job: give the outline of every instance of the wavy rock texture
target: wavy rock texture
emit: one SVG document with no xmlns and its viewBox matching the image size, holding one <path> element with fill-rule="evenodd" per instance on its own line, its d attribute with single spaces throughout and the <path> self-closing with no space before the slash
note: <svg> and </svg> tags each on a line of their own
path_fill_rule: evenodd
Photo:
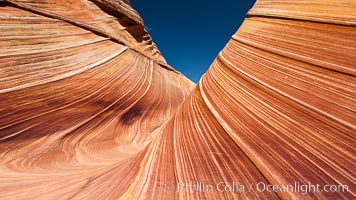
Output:
<svg viewBox="0 0 356 200">
<path fill-rule="evenodd" d="M 286 1 L 259 0 L 250 11 L 244 23 L 228 43 L 196 86 L 182 75 L 167 65 L 143 26 L 142 20 L 127 1 L 102 0 L 28 1 L 2 0 L 0 6 L 0 199 L 234 199 L 355 199 L 355 112 L 356 82 L 355 78 L 356 48 L 356 3 L 350 0 L 332 2 L 327 0 L 307 1 L 290 0 Z M 210 193 L 178 190 L 178 183 L 196 183 L 210 184 L 237 182 L 244 185 L 263 183 L 277 185 L 301 184 L 348 185 L 349 192 L 312 192 L 305 194 L 298 192 L 221 192 L 215 191 Z"/>
</svg>

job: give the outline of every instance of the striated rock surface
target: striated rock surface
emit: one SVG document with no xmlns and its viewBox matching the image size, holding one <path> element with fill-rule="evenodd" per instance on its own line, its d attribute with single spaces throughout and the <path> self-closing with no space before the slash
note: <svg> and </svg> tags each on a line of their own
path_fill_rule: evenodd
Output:
<svg viewBox="0 0 356 200">
<path fill-rule="evenodd" d="M 220 53 L 197 86 L 166 64 L 144 27 L 142 20 L 127 1 L 101 0 L 32 1 L 24 0 L 2 0 L 0 7 L 0 199 L 234 199 L 355 199 L 356 91 L 355 67 L 356 59 L 356 3 L 350 0 L 331 2 L 327 0 L 307 1 L 290 0 L 286 1 L 259 0 L 248 14 L 244 23 Z M 297 185 L 347 185 L 348 191 L 274 192 L 258 191 L 256 186 L 269 185 Z M 246 187 L 244 192 L 225 190 L 224 186 L 235 183 Z M 212 192 L 207 192 L 209 184 L 214 186 Z"/>
<path fill-rule="evenodd" d="M 85 199 L 111 199 L 119 197 L 129 183 L 133 181 L 141 160 L 139 155 L 147 145 L 156 135 L 155 131 L 174 114 L 181 102 L 187 97 L 194 85 L 193 83 L 167 65 L 142 25 L 142 20 L 132 8 L 120 1 L 107 2 L 101 1 L 11 1 L 1 2 L 0 11 L 0 162 L 0 200 L 25 199 L 70 199 L 83 197 Z"/>
</svg>

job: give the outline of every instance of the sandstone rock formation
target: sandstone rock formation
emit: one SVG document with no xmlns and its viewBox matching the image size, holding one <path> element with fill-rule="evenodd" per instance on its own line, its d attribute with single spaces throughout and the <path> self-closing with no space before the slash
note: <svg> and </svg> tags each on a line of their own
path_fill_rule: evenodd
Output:
<svg viewBox="0 0 356 200">
<path fill-rule="evenodd" d="M 238 199 L 355 199 L 355 170 L 356 82 L 355 78 L 356 48 L 356 3 L 350 0 L 332 2 L 327 0 L 307 1 L 290 0 L 286 1 L 259 0 L 249 12 L 245 21 L 228 43 L 196 86 L 166 63 L 145 29 L 142 20 L 126 0 L 75 0 L 57 1 L 1 0 L 0 8 L 0 199 Z M 282 192 L 257 191 L 256 185 L 289 185 L 294 184 L 347 185 L 349 191 Z M 254 187 L 249 191 L 220 191 L 215 187 L 212 192 L 207 192 L 207 185 L 236 183 Z M 196 188 L 182 187 L 190 184 Z"/>
</svg>

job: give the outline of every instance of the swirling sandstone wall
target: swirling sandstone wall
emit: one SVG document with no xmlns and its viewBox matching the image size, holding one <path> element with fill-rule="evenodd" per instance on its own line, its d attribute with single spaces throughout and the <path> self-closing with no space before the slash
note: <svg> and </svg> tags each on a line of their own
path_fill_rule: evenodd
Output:
<svg viewBox="0 0 356 200">
<path fill-rule="evenodd" d="M 215 199 L 355 199 L 355 118 L 356 8 L 356 2 L 349 0 L 333 2 L 327 0 L 307 1 L 290 0 L 286 1 L 259 0 L 249 12 L 245 21 L 220 53 L 197 85 L 166 64 L 144 27 L 142 20 L 127 1 L 95 0 L 38 1 L 20 0 L 2 0 L 0 6 L 0 199 Z M 254 190 L 247 192 L 192 191 L 180 186 L 198 183 L 205 185 L 223 183 L 286 185 L 293 184 L 348 185 L 349 192 L 261 192 Z"/>
</svg>

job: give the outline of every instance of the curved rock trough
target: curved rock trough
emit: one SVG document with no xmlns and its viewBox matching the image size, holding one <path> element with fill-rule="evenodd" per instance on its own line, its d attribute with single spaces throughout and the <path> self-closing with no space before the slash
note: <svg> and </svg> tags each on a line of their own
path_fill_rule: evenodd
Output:
<svg viewBox="0 0 356 200">
<path fill-rule="evenodd" d="M 166 63 L 144 26 L 141 18 L 126 0 L 1 0 L 0 8 L 0 200 L 27 199 L 270 199 L 355 199 L 356 95 L 356 2 L 352 0 L 279 1 L 271 0 L 258 0 L 247 16 L 244 22 L 196 85 Z M 319 191 L 305 191 L 304 185 L 321 186 Z M 291 186 L 288 191 L 281 191 L 282 186 Z M 269 186 L 279 186 L 274 191 Z M 332 193 L 333 186 L 339 187 Z"/>
</svg>

